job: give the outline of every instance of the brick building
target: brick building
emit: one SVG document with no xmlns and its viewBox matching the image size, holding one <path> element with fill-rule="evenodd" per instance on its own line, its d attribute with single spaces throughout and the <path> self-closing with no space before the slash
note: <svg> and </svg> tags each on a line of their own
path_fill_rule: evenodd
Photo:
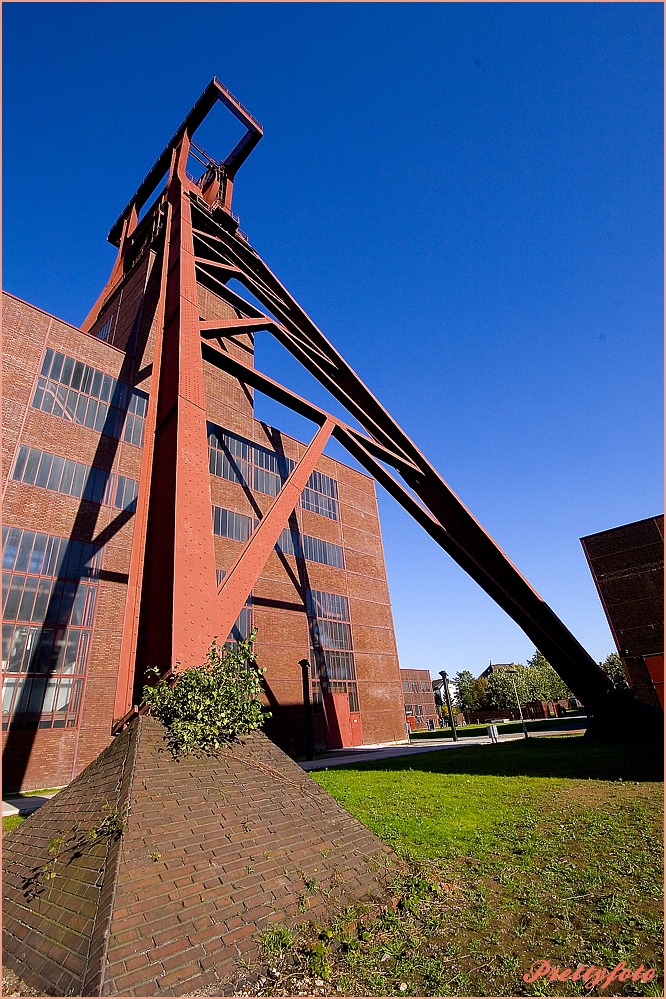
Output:
<svg viewBox="0 0 666 999">
<path fill-rule="evenodd" d="M 664 516 L 660 515 L 581 538 L 581 542 L 630 685 L 639 699 L 656 707 L 664 704 Z"/>
<path fill-rule="evenodd" d="M 3 731 L 6 788 L 65 785 L 110 743 L 146 413 L 151 387 L 151 364 L 159 295 L 155 219 L 147 217 L 139 228 L 135 259 L 88 334 L 8 294 L 4 295 L 3 497 Z M 328 738 L 318 676 L 325 663 L 332 691 L 348 696 L 347 744 L 396 742 L 405 738 L 400 676 L 373 479 L 323 455 L 235 626 L 237 636 L 257 627 L 256 652 L 265 673 L 267 697 L 273 716 L 266 731 L 284 748 L 297 752 L 303 745 L 303 703 L 299 659 L 311 658 L 316 740 L 322 747 Z M 253 418 L 253 390 L 236 378 L 205 363 L 211 501 L 218 579 L 222 579 L 306 446 Z M 197 285 L 201 319 L 235 318 L 235 311 L 202 282 Z M 227 338 L 226 350 L 252 364 L 253 333 Z"/>
<path fill-rule="evenodd" d="M 410 669 L 401 669 L 400 673 L 404 703 L 405 716 L 412 730 L 435 730 L 438 726 L 438 717 L 434 697 L 432 679 L 428 670 Z"/>
</svg>

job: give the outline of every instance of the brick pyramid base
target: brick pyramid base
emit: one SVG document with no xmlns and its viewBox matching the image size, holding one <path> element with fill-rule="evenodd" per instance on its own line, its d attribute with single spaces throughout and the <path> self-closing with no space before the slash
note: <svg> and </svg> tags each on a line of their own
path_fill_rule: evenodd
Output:
<svg viewBox="0 0 666 999">
<path fill-rule="evenodd" d="M 379 894 L 396 860 L 391 850 L 348 813 L 261 733 L 255 733 L 214 756 L 174 760 L 165 745 L 163 725 L 150 717 L 137 718 L 80 776 L 6 838 L 4 852 L 3 960 L 31 986 L 58 995 L 180 995 L 234 980 L 239 956 L 251 959 L 258 954 L 258 932 L 270 923 L 294 924 L 309 918 L 323 918 L 336 905 Z"/>
</svg>

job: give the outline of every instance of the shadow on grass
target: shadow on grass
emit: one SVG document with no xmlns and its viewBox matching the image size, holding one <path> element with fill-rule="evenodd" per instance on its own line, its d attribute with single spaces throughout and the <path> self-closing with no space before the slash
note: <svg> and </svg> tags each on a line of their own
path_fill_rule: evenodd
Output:
<svg viewBox="0 0 666 999">
<path fill-rule="evenodd" d="M 565 778 L 619 781 L 663 781 L 663 746 L 652 742 L 593 743 L 579 736 L 515 741 L 490 745 L 464 747 L 354 764 L 336 769 L 349 769 L 369 771 L 417 771 L 429 773 Z"/>
</svg>

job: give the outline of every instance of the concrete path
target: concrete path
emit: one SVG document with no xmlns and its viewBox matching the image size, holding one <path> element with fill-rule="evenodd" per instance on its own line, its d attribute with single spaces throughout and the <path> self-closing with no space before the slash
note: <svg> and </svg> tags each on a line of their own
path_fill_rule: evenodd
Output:
<svg viewBox="0 0 666 999">
<path fill-rule="evenodd" d="M 491 745 L 491 740 L 487 737 L 469 737 L 460 739 L 456 742 L 449 738 L 428 740 L 427 744 L 415 745 L 386 746 L 373 748 L 365 747 L 334 751 L 327 755 L 313 761 L 299 761 L 299 765 L 306 771 L 317 770 L 363 762 L 369 762 L 445 750 L 454 750 L 459 747 L 468 746 Z M 522 733 L 513 733 L 499 737 L 499 742 L 515 741 L 524 738 Z"/>
<path fill-rule="evenodd" d="M 420 743 L 413 742 L 409 745 L 380 746 L 372 747 L 367 746 L 350 749 L 333 751 L 313 761 L 299 761 L 299 765 L 306 771 L 393 758 L 443 750 L 450 750 L 465 746 L 480 746 L 493 744 L 488 736 L 460 737 L 456 743 L 449 737 L 438 739 L 429 739 Z M 571 727 L 552 729 L 529 733 L 529 738 L 542 738 L 557 735 L 576 735 L 587 726 L 587 718 L 572 722 Z M 499 743 L 521 740 L 524 738 L 522 731 L 499 736 Z"/>
<path fill-rule="evenodd" d="M 42 795 L 33 795 L 26 797 L 15 798 L 11 797 L 2 800 L 2 816 L 5 817 L 15 815 L 27 815 L 37 810 L 58 792 L 52 792 Z"/>
</svg>

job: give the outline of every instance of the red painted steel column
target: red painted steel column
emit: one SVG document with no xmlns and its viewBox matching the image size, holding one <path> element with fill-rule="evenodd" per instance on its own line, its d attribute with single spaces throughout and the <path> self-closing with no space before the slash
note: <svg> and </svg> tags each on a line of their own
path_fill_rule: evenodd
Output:
<svg viewBox="0 0 666 999">
<path fill-rule="evenodd" d="M 188 183 L 185 171 L 190 142 L 186 134 L 179 147 L 177 164 L 166 198 L 172 210 L 171 237 L 165 251 L 168 255 L 165 295 L 165 322 L 157 410 L 157 421 L 144 572 L 138 659 L 141 668 L 156 667 L 160 670 L 202 663 L 213 636 L 218 633 L 215 558 L 211 518 L 211 502 L 206 421 L 204 375 L 199 324 L 199 312 Z"/>
<path fill-rule="evenodd" d="M 663 710 L 664 706 L 664 657 L 662 653 L 658 655 L 644 656 L 645 663 L 651 680 L 653 684 Z"/>
<path fill-rule="evenodd" d="M 222 642 L 226 640 L 231 630 L 277 541 L 313 471 L 336 424 L 334 419 L 328 418 L 320 429 L 280 490 L 268 511 L 244 547 L 234 565 L 219 587 L 219 621 L 217 634 Z"/>
</svg>

